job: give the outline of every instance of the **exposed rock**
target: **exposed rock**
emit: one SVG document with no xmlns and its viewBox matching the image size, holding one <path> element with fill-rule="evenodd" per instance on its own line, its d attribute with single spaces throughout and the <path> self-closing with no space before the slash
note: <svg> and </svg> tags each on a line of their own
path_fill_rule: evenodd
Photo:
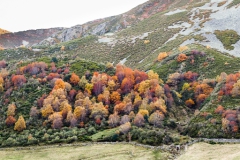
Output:
<svg viewBox="0 0 240 160">
<path fill-rule="evenodd" d="M 13 33 L 7 33 L 0 35 L 0 43 L 2 47 L 7 48 L 15 48 L 20 46 L 23 44 L 23 40 L 24 41 L 28 42 L 28 46 L 30 46 L 34 44 L 38 43 L 43 40 L 48 38 L 49 37 L 53 34 L 55 33 L 63 30 L 63 28 L 51 28 L 49 29 L 44 29 L 32 30 L 24 31 Z"/>
</svg>

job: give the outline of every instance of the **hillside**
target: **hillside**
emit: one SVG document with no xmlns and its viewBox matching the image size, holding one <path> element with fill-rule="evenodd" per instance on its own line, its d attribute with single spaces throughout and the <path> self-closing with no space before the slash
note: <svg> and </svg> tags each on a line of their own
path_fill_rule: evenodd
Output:
<svg viewBox="0 0 240 160">
<path fill-rule="evenodd" d="M 177 1 L 168 1 L 156 0 L 154 1 L 149 1 L 142 5 L 140 5 L 132 10 L 121 15 L 104 19 L 98 20 L 66 29 L 51 36 L 36 45 L 32 46 L 32 48 L 44 50 L 44 53 L 53 52 L 57 54 L 60 50 L 61 46 L 65 46 L 66 53 L 73 53 L 82 58 L 94 61 L 99 61 L 103 63 L 111 62 L 115 65 L 120 62 L 130 67 L 146 70 L 151 66 L 160 52 L 170 52 L 180 46 L 184 46 L 190 44 L 199 44 L 213 48 L 223 53 L 227 53 L 235 56 L 239 56 L 238 52 L 239 48 L 239 38 L 238 21 L 236 19 L 239 12 L 238 6 L 236 1 L 229 0 L 224 3 L 226 1 L 217 0 L 191 1 L 187 0 Z M 127 25 L 123 26 L 123 17 L 127 17 Z M 81 43 L 85 40 L 86 44 Z M 136 17 L 132 19 L 128 17 Z M 51 51 L 48 50 L 50 46 Z M 219 15 L 225 15 L 224 17 Z"/>
<path fill-rule="evenodd" d="M 77 142 L 132 141 L 157 146 L 165 144 L 181 145 L 191 141 L 191 138 L 199 137 L 210 138 L 240 138 L 240 110 L 239 106 L 240 98 L 240 59 L 238 54 L 240 38 L 239 23 L 236 19 L 238 17 L 240 0 L 205 0 L 201 1 L 189 0 L 175 1 L 151 0 L 121 15 L 107 18 L 68 28 L 60 28 L 0 34 L 0 44 L 5 43 L 0 51 L 0 115 L 0 146 L 5 147 Z M 11 46 L 21 46 L 23 38 L 30 43 L 16 48 Z"/>
<path fill-rule="evenodd" d="M 41 29 L 24 31 L 11 33 L 7 32 L 4 34 L 0 34 L 0 46 L 2 46 L 4 48 L 16 48 L 22 46 L 31 46 L 34 44 L 38 43 L 43 40 L 47 38 L 53 34 L 63 30 L 63 28 L 52 28 L 48 29 Z"/>
</svg>

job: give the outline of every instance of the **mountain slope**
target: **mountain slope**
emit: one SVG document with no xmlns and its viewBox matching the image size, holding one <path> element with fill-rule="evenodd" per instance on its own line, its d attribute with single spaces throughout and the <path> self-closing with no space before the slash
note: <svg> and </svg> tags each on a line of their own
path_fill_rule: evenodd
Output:
<svg viewBox="0 0 240 160">
<path fill-rule="evenodd" d="M 66 29 L 57 32 L 41 42 L 30 47 L 22 47 L 15 49 L 0 50 L 0 65 L 1 69 L 0 74 L 0 112 L 2 116 L 0 120 L 0 145 L 5 146 L 58 143 L 80 141 L 117 141 L 132 140 L 151 145 L 169 144 L 173 143 L 178 144 L 186 143 L 190 137 L 225 138 L 240 138 L 240 110 L 239 106 L 240 98 L 240 59 L 235 52 L 239 47 L 239 29 L 234 24 L 238 25 L 238 21 L 234 22 L 230 17 L 239 15 L 237 1 L 208 0 L 198 1 L 191 0 L 175 1 L 153 0 L 137 7 L 125 14 L 128 18 L 124 21 L 124 15 L 115 16 Z M 19 123 L 15 122 L 19 117 Z M 224 13 L 224 17 L 219 15 Z"/>
<path fill-rule="evenodd" d="M 159 12 L 166 10 L 166 8 L 173 2 L 169 0 L 152 0 L 136 7 L 128 12 L 124 13 L 120 15 L 110 17 L 89 22 L 82 25 L 79 25 L 68 28 L 56 35 L 52 35 L 50 39 L 46 39 L 38 44 L 41 45 L 45 45 L 54 44 L 52 43 L 51 42 L 51 38 L 56 39 L 60 42 L 65 42 L 71 40 L 89 35 L 102 35 L 108 32 L 116 32 L 133 25 Z"/>
<path fill-rule="evenodd" d="M 62 30 L 64 28 L 53 28 L 49 29 L 45 29 L 31 30 L 18 32 L 14 33 L 10 33 L 0 34 L 0 45 L 4 48 L 15 48 L 23 45 L 24 46 L 30 46 L 36 43 L 38 43 L 44 39 L 49 37 L 49 36 Z"/>
</svg>

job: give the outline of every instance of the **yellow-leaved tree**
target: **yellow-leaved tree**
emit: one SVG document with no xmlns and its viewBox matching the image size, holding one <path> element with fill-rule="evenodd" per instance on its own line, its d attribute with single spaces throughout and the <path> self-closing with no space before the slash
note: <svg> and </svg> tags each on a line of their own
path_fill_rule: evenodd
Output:
<svg viewBox="0 0 240 160">
<path fill-rule="evenodd" d="M 14 129 L 15 130 L 19 131 L 19 132 L 25 129 L 26 129 L 26 124 L 24 119 L 23 116 L 20 116 L 18 120 L 15 124 Z"/>
<path fill-rule="evenodd" d="M 168 56 L 168 53 L 166 52 L 163 52 L 159 53 L 159 54 L 157 58 L 158 61 L 162 61 L 164 59 Z"/>
</svg>

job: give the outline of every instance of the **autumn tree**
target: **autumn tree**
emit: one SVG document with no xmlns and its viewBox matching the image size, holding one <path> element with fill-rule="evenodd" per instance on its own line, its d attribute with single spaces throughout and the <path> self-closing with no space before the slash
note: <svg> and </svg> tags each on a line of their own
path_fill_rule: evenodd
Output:
<svg viewBox="0 0 240 160">
<path fill-rule="evenodd" d="M 182 87 L 182 91 L 180 92 L 183 92 L 189 89 L 190 88 L 190 84 L 188 83 L 184 83 Z"/>
<path fill-rule="evenodd" d="M 120 117 L 118 115 L 116 111 L 115 113 L 110 115 L 109 118 L 108 123 L 110 127 L 114 127 L 118 126 L 120 121 Z"/>
<path fill-rule="evenodd" d="M 48 117 L 49 121 L 53 122 L 52 123 L 52 128 L 55 129 L 60 129 L 63 125 L 62 120 L 63 118 L 60 112 L 56 112 L 54 113 Z"/>
<path fill-rule="evenodd" d="M 131 121 L 130 120 L 130 119 L 128 115 L 125 115 L 121 117 L 120 125 L 121 123 L 121 125 L 126 123 Z"/>
<path fill-rule="evenodd" d="M 220 105 L 215 109 L 215 113 L 220 114 L 222 114 L 224 111 L 224 107 Z"/>
<path fill-rule="evenodd" d="M 6 61 L 5 60 L 1 60 L 0 63 L 0 69 L 3 68 L 7 67 L 6 66 Z"/>
<path fill-rule="evenodd" d="M 77 120 L 73 113 L 71 112 L 73 111 L 69 111 L 67 115 L 66 122 L 70 123 L 70 127 L 75 127 L 77 124 Z"/>
<path fill-rule="evenodd" d="M 3 68 L 2 70 L 1 68 L 0 75 L 2 78 L 6 78 L 9 74 L 10 73 L 6 70 L 8 69 Z"/>
<path fill-rule="evenodd" d="M 193 100 L 191 98 L 185 101 L 185 105 L 188 107 L 191 107 L 195 104 Z"/>
<path fill-rule="evenodd" d="M 13 126 L 15 124 L 16 120 L 13 116 L 8 116 L 5 122 L 8 127 L 11 126 Z"/>
<path fill-rule="evenodd" d="M 121 125 L 120 124 L 119 130 L 121 133 L 126 134 L 130 131 L 131 127 L 131 123 L 129 122 L 127 122 L 125 123 Z"/>
<path fill-rule="evenodd" d="M 154 101 L 150 103 L 150 111 L 153 112 L 157 110 L 158 110 L 165 114 L 167 113 L 167 108 L 165 104 L 165 101 L 161 98 L 157 99 L 154 100 Z"/>
<path fill-rule="evenodd" d="M 52 62 L 51 65 L 51 71 L 54 73 L 56 73 L 57 69 L 54 62 Z"/>
<path fill-rule="evenodd" d="M 62 114 L 63 119 L 65 119 L 66 118 L 69 111 L 72 111 L 72 106 L 67 102 L 69 101 L 63 101 L 60 106 L 60 110 Z"/>
<path fill-rule="evenodd" d="M 93 88 L 93 93 L 96 97 L 97 96 L 101 93 L 102 93 L 103 89 L 103 85 L 102 81 L 97 81 L 99 82 L 94 83 Z"/>
<path fill-rule="evenodd" d="M 170 91 L 170 87 L 166 84 L 164 86 L 164 91 L 167 98 L 166 103 L 167 106 L 170 107 L 172 106 L 174 100 L 173 99 L 172 95 Z"/>
<path fill-rule="evenodd" d="M 138 113 L 139 114 L 140 114 L 144 117 L 145 116 L 149 116 L 149 114 L 148 110 L 144 109 L 140 109 Z"/>
<path fill-rule="evenodd" d="M 231 93 L 233 97 L 236 97 L 240 95 L 240 80 L 238 80 L 233 86 Z"/>
<path fill-rule="evenodd" d="M 47 117 L 54 112 L 52 106 L 49 104 L 46 105 L 46 106 L 41 109 L 42 116 L 46 118 Z"/>
<path fill-rule="evenodd" d="M 4 90 L 4 80 L 0 75 L 0 92 L 3 92 Z"/>
<path fill-rule="evenodd" d="M 121 84 L 123 79 L 125 78 L 124 67 L 122 65 L 118 64 L 116 67 L 116 71 L 115 76 L 116 74 L 119 83 Z"/>
<path fill-rule="evenodd" d="M 15 87 L 21 87 L 25 82 L 26 84 L 26 77 L 25 79 L 24 75 L 13 75 L 11 79 Z"/>
<path fill-rule="evenodd" d="M 64 74 L 68 74 L 69 73 L 69 69 L 70 68 L 66 67 L 63 72 Z"/>
<path fill-rule="evenodd" d="M 177 60 L 178 62 L 182 62 L 186 60 L 188 57 L 186 56 L 187 55 L 182 53 L 178 55 Z"/>
<path fill-rule="evenodd" d="M 16 105 L 13 103 L 8 105 L 7 116 L 15 116 Z"/>
<path fill-rule="evenodd" d="M 134 122 L 133 122 L 136 126 L 140 127 L 143 126 L 145 121 L 143 115 L 139 113 L 138 113 L 134 119 Z"/>
<path fill-rule="evenodd" d="M 61 51 L 64 51 L 65 50 L 65 46 L 61 46 Z"/>
<path fill-rule="evenodd" d="M 114 112 L 123 113 L 124 113 L 124 111 L 126 104 L 125 102 L 121 102 L 117 104 L 114 106 Z"/>
<path fill-rule="evenodd" d="M 71 74 L 70 83 L 71 83 L 75 85 L 77 85 L 78 84 L 80 80 L 79 76 L 78 76 L 74 73 Z"/>
<path fill-rule="evenodd" d="M 159 110 L 156 111 L 150 115 L 149 119 L 148 119 L 150 124 L 153 124 L 155 126 L 162 126 L 163 124 L 164 117 L 165 117 L 163 113 L 158 111 Z"/>
<path fill-rule="evenodd" d="M 189 49 L 187 46 L 181 46 L 177 49 L 181 52 L 182 52 Z"/>
<path fill-rule="evenodd" d="M 157 58 L 158 61 L 162 61 L 164 59 L 168 56 L 167 52 L 163 52 L 159 53 L 159 54 Z"/>
<path fill-rule="evenodd" d="M 217 76 L 216 78 L 217 82 L 221 82 L 226 81 L 227 75 L 225 72 L 221 72 L 220 76 Z"/>
<path fill-rule="evenodd" d="M 15 124 L 14 129 L 15 130 L 19 131 L 19 132 L 25 129 L 26 129 L 26 124 L 24 119 L 23 116 L 20 116 L 18 120 Z"/>
<path fill-rule="evenodd" d="M 117 91 L 113 91 L 111 95 L 110 96 L 110 100 L 114 103 L 118 102 L 119 100 L 120 102 L 121 97 L 119 93 Z"/>
<path fill-rule="evenodd" d="M 79 84 L 80 88 L 85 89 L 85 87 L 88 82 L 88 79 L 87 81 L 86 76 L 82 76 L 79 82 L 78 81 L 78 86 Z"/>
<path fill-rule="evenodd" d="M 69 101 L 73 101 L 74 100 L 76 95 L 77 95 L 77 91 L 73 89 L 74 90 L 70 90 L 69 93 Z"/>
<path fill-rule="evenodd" d="M 168 77 L 168 79 L 166 83 L 169 85 L 173 86 L 177 85 L 181 77 L 181 74 L 177 72 L 176 73 L 170 74 Z"/>
<path fill-rule="evenodd" d="M 199 106 L 203 101 L 204 103 L 204 101 L 207 97 L 208 96 L 204 94 L 200 94 L 199 96 L 198 94 L 196 101 Z"/>
<path fill-rule="evenodd" d="M 49 81 L 55 78 L 60 78 L 60 75 L 57 73 L 49 73 L 48 77 L 47 75 L 47 80 Z"/>
<path fill-rule="evenodd" d="M 136 115 L 135 114 L 132 110 L 129 114 L 129 118 L 131 122 L 133 121 Z"/>
<path fill-rule="evenodd" d="M 81 120 L 79 121 L 84 121 L 86 114 L 86 109 L 84 107 L 78 106 L 74 109 L 74 114 L 75 118 Z"/>
<path fill-rule="evenodd" d="M 162 82 L 162 81 L 159 77 L 159 75 L 152 70 L 148 71 L 147 75 L 148 73 L 148 78 L 149 80 L 154 79 L 156 79 L 160 81 L 161 84 Z"/>
<path fill-rule="evenodd" d="M 198 78 L 198 74 L 194 72 L 190 71 L 187 72 L 183 74 L 185 75 L 183 75 L 185 80 L 190 81 L 191 81 L 191 82 L 196 80 Z"/>
<path fill-rule="evenodd" d="M 35 106 L 31 107 L 30 112 L 30 117 L 36 118 L 38 116 L 39 112 L 37 108 L 38 107 L 33 107 Z"/>
<path fill-rule="evenodd" d="M 47 96 L 48 95 L 44 94 L 37 100 L 37 105 L 38 107 L 42 107 L 43 105 L 44 100 Z"/>
<path fill-rule="evenodd" d="M 132 81 L 128 78 L 124 78 L 121 84 L 121 86 L 122 94 L 126 94 L 130 92 L 132 90 L 133 86 L 133 81 Z"/>
<path fill-rule="evenodd" d="M 60 89 L 58 88 L 65 89 L 65 84 L 63 80 L 61 79 L 57 79 L 55 82 L 54 90 L 55 89 Z"/>
<path fill-rule="evenodd" d="M 102 102 L 98 103 L 96 103 L 93 105 L 90 117 L 94 119 L 98 118 L 102 119 L 101 118 L 109 116 L 108 115 L 108 110 L 104 107 Z"/>
</svg>

